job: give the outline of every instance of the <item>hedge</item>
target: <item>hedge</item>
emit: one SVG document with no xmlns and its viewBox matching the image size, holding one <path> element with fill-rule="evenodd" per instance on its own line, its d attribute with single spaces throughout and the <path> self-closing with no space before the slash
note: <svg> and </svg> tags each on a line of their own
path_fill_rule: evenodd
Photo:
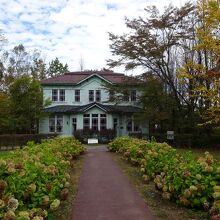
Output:
<svg viewBox="0 0 220 220">
<path fill-rule="evenodd" d="M 85 151 L 85 149 L 78 141 L 71 138 L 54 138 L 56 139 L 44 141 L 40 144 L 34 144 L 33 142 L 29 142 L 24 148 L 11 152 L 0 160 L 0 219 L 9 220 L 41 220 L 45 219 L 55 210 L 59 207 L 61 200 L 65 200 L 69 193 L 68 188 L 70 184 L 69 181 L 70 177 L 69 172 L 71 165 L 73 159 L 77 157 Z"/>
<path fill-rule="evenodd" d="M 142 140 L 126 137 L 121 137 L 116 139 L 108 145 L 108 149 L 113 152 L 116 152 L 122 154 L 124 158 L 133 164 L 139 167 L 141 173 L 143 178 L 146 182 L 153 180 L 155 184 L 156 189 L 160 191 L 163 198 L 173 201 L 181 205 L 201 209 L 210 210 L 212 217 L 220 217 L 220 185 L 220 164 L 214 159 L 212 155 L 207 152 L 201 158 L 194 159 L 192 153 L 188 153 L 183 156 L 179 155 L 174 148 L 165 143 L 147 142 Z"/>
</svg>

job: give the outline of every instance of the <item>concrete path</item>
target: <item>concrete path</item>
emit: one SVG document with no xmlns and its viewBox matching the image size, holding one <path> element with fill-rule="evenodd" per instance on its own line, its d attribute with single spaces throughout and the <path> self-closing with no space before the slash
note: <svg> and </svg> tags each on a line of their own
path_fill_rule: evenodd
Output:
<svg viewBox="0 0 220 220">
<path fill-rule="evenodd" d="M 152 220 L 154 219 L 149 208 L 134 188 L 129 182 L 126 176 L 122 172 L 119 167 L 112 158 L 110 154 L 104 146 L 100 146 L 98 147 L 89 147 L 84 163 L 82 174 L 79 185 L 79 188 L 73 211 L 72 220 Z"/>
</svg>

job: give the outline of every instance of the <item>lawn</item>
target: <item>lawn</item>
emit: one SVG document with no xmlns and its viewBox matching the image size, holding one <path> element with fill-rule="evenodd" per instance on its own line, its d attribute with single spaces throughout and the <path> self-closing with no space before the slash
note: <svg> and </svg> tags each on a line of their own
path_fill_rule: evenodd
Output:
<svg viewBox="0 0 220 220">
<path fill-rule="evenodd" d="M 7 157 L 10 153 L 11 152 L 13 151 L 0 151 L 0 159 L 3 159 Z"/>
<path fill-rule="evenodd" d="M 191 151 L 195 157 L 205 156 L 204 155 L 204 153 L 207 151 L 213 155 L 216 160 L 220 161 L 220 149 L 206 148 L 193 148 L 189 149 L 185 148 L 176 148 L 178 153 L 181 154 L 183 154 L 189 151 Z"/>
</svg>

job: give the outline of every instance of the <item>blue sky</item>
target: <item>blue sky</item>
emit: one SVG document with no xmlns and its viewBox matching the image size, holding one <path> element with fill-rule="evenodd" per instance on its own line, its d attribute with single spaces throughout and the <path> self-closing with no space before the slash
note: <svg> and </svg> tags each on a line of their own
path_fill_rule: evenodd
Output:
<svg viewBox="0 0 220 220">
<path fill-rule="evenodd" d="M 4 34 L 8 42 L 4 49 L 10 49 L 19 44 L 23 44 L 29 51 L 40 50 L 42 55 L 46 62 L 57 57 L 64 63 L 68 63 L 71 71 L 76 71 L 80 69 L 79 61 L 81 56 L 83 60 L 85 69 L 100 69 L 106 66 L 106 59 L 110 58 L 111 54 L 109 48 L 108 32 L 121 34 L 127 31 L 124 22 L 124 17 L 135 18 L 133 17 L 144 16 L 144 8 L 149 5 L 155 5 L 161 9 L 171 2 L 175 5 L 183 5 L 186 0 L 136 0 L 0 0 L 0 28 Z"/>
</svg>

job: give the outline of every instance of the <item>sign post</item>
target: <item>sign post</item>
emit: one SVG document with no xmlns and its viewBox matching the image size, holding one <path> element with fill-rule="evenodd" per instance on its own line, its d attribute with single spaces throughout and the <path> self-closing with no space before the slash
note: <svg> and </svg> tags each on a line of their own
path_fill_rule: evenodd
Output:
<svg viewBox="0 0 220 220">
<path fill-rule="evenodd" d="M 174 140 L 174 131 L 167 131 L 167 140 Z"/>
<path fill-rule="evenodd" d="M 172 145 L 173 147 L 174 143 L 174 131 L 167 131 L 167 137 L 168 143 Z"/>
</svg>

